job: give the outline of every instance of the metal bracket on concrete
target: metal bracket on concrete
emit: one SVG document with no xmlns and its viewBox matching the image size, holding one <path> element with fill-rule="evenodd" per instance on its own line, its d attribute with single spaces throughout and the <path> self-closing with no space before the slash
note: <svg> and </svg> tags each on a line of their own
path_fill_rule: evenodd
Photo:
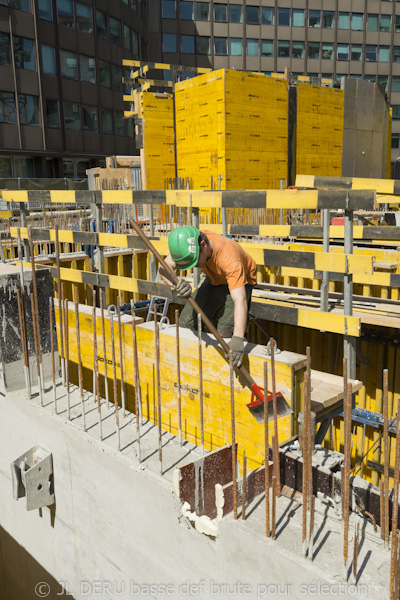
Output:
<svg viewBox="0 0 400 600">
<path fill-rule="evenodd" d="M 36 445 L 11 463 L 11 467 L 13 487 L 13 496 L 15 500 L 26 496 L 26 506 L 27 510 L 33 510 L 54 504 L 55 500 L 53 481 L 53 471 L 52 454 L 40 446 Z"/>
</svg>

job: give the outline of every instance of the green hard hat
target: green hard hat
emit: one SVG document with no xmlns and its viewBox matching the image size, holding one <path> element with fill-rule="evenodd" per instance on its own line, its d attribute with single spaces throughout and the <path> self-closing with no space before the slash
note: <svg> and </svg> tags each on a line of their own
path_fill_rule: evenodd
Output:
<svg viewBox="0 0 400 600">
<path fill-rule="evenodd" d="M 180 270 L 185 270 L 193 268 L 197 264 L 199 256 L 200 249 L 198 240 L 200 233 L 196 227 L 190 226 L 183 226 L 173 229 L 168 238 L 168 243 L 170 254 L 172 259 Z"/>
</svg>

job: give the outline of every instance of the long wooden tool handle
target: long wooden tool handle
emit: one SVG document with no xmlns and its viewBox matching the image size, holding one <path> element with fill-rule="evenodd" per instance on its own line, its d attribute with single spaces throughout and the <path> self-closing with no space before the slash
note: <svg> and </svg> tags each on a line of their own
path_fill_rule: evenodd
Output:
<svg viewBox="0 0 400 600">
<path fill-rule="evenodd" d="M 178 283 L 178 277 L 168 265 L 145 235 L 138 224 L 131 218 L 130 223 L 131 226 L 154 255 L 165 271 L 171 282 L 175 285 Z M 201 314 L 202 319 L 207 328 L 215 337 L 226 353 L 229 353 L 230 349 L 229 345 L 225 341 L 214 326 L 213 324 L 201 308 L 193 298 L 189 297 L 188 301 L 196 312 Z M 242 365 L 239 369 L 250 389 L 255 383 L 247 369 Z"/>
</svg>

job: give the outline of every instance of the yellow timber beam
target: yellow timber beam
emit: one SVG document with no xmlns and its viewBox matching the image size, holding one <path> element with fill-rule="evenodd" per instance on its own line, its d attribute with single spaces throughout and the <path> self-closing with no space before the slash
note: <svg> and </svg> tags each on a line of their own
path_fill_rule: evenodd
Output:
<svg viewBox="0 0 400 600">
<path fill-rule="evenodd" d="M 295 185 L 301 187 L 330 190 L 357 190 L 374 189 L 377 193 L 395 195 L 400 194 L 400 180 L 379 179 L 371 178 L 339 177 L 329 176 L 305 175 L 297 174 Z"/>
</svg>

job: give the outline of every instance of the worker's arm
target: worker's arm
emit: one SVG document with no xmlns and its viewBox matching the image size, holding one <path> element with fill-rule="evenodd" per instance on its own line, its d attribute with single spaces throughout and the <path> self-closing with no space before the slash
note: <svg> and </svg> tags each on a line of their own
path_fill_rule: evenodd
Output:
<svg viewBox="0 0 400 600">
<path fill-rule="evenodd" d="M 248 315 L 248 307 L 246 294 L 246 290 L 245 286 L 243 286 L 230 291 L 230 294 L 234 303 L 234 327 L 233 336 L 237 337 L 244 338 L 246 330 Z"/>
<path fill-rule="evenodd" d="M 172 285 L 179 296 L 185 299 L 191 295 L 192 289 L 190 283 L 182 277 L 178 276 L 178 282 L 175 286 L 168 277 L 166 272 L 161 265 L 159 271 L 161 277 L 166 284 Z M 177 274 L 179 272 L 175 262 L 174 262 L 169 254 L 165 259 L 166 264 Z"/>
</svg>

